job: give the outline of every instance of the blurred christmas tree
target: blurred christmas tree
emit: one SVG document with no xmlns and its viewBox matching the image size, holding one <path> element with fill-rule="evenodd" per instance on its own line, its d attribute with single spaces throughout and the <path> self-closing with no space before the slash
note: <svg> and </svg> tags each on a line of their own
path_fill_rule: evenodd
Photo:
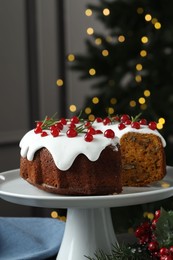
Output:
<svg viewBox="0 0 173 260">
<path fill-rule="evenodd" d="M 167 143 L 166 152 L 167 160 L 167 164 L 172 165 L 173 143 L 173 122 L 172 118 L 173 102 L 173 23 L 173 18 L 172 14 L 173 6 L 173 2 L 169 0 L 99 0 L 96 5 L 92 4 L 88 5 L 86 13 L 95 15 L 103 25 L 104 29 L 102 35 L 90 29 L 90 37 L 86 41 L 86 54 L 75 54 L 75 59 L 71 65 L 73 69 L 81 72 L 81 79 L 91 79 L 92 86 L 95 90 L 95 97 L 87 97 L 83 113 L 83 117 L 93 119 L 95 115 L 104 117 L 108 114 L 118 114 L 127 113 L 131 115 L 135 115 L 142 112 L 143 116 L 150 120 L 154 120 L 158 122 L 158 128 L 166 139 Z"/>
</svg>

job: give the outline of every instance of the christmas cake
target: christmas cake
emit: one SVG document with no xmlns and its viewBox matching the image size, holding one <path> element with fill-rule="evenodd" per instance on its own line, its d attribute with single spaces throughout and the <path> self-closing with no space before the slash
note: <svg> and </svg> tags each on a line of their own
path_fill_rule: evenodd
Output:
<svg viewBox="0 0 173 260">
<path fill-rule="evenodd" d="M 151 122 L 147 123 L 146 119 L 131 118 L 127 115 L 122 115 L 121 117 L 117 117 L 102 119 L 98 118 L 94 124 L 97 128 L 103 131 L 108 127 L 114 131 L 119 140 L 121 152 L 122 170 L 122 182 L 123 186 L 145 186 L 153 182 L 161 180 L 165 176 L 166 172 L 166 161 L 165 157 L 164 148 L 166 144 L 164 139 L 161 135 L 157 130 L 157 126 L 156 122 Z"/>
<path fill-rule="evenodd" d="M 119 193 L 122 191 L 121 175 L 121 158 L 118 140 L 113 131 L 107 128 L 103 133 L 99 130 L 94 129 L 89 122 L 79 122 L 78 117 L 74 117 L 70 120 L 61 119 L 60 121 L 53 120 L 55 118 L 47 118 L 42 122 L 37 122 L 37 125 L 35 129 L 28 132 L 22 139 L 20 143 L 21 151 L 20 174 L 25 180 L 37 187 L 48 192 L 67 195 L 101 195 Z"/>
</svg>

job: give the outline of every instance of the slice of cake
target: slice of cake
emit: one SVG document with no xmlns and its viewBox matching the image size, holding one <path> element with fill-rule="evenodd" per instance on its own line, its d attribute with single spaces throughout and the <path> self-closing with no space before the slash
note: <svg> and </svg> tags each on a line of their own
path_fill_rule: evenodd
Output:
<svg viewBox="0 0 173 260">
<path fill-rule="evenodd" d="M 45 191 L 65 195 L 101 195 L 119 193 L 122 191 L 121 173 L 121 156 L 119 146 L 119 140 L 111 129 L 106 129 L 103 133 L 100 131 L 93 128 L 89 122 L 79 122 L 75 117 L 70 120 L 55 121 L 54 118 L 47 118 L 42 122 L 38 122 L 36 129 L 29 131 L 22 139 L 20 143 L 21 151 L 20 174 L 22 178 L 23 178 L 31 184 Z"/>
<path fill-rule="evenodd" d="M 153 182 L 161 180 L 165 176 L 166 172 L 166 162 L 164 148 L 166 144 L 164 139 L 161 135 L 156 128 L 156 123 L 154 122 L 147 123 L 145 119 L 134 121 L 127 115 L 120 116 L 122 117 L 109 118 L 102 120 L 100 119 L 95 121 L 94 126 L 101 130 L 105 131 L 108 127 L 114 131 L 116 135 L 120 140 L 120 144 L 122 165 L 122 182 L 123 186 L 144 186 Z"/>
</svg>

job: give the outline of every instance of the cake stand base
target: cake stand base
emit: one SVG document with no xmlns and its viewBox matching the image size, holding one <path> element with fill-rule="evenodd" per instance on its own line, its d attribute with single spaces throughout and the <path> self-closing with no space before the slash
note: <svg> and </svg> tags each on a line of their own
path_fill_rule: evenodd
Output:
<svg viewBox="0 0 173 260">
<path fill-rule="evenodd" d="M 112 249 L 112 245 L 116 243 L 117 241 L 114 231 L 110 212 L 110 208 L 96 208 L 88 209 L 79 208 L 81 209 L 75 208 L 69 208 L 67 214 L 67 220 L 64 234 L 62 242 L 59 253 L 58 252 L 57 260 L 77 260 L 88 259 L 84 256 L 94 257 L 94 254 L 100 249 L 104 251 L 105 253 L 110 254 Z"/>
</svg>

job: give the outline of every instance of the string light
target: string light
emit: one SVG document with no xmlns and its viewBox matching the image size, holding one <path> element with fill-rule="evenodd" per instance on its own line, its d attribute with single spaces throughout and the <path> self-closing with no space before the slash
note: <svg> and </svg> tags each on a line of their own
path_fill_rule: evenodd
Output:
<svg viewBox="0 0 173 260">
<path fill-rule="evenodd" d="M 77 108 L 76 105 L 72 104 L 69 106 L 69 110 L 72 112 L 76 112 Z"/>
<path fill-rule="evenodd" d="M 141 58 L 142 57 L 146 57 L 147 55 L 147 51 L 145 50 L 141 50 L 140 53 Z"/>
<path fill-rule="evenodd" d="M 154 24 L 155 29 L 161 29 L 161 23 L 157 22 Z"/>
<path fill-rule="evenodd" d="M 123 42 L 125 41 L 125 37 L 122 35 L 121 34 L 118 38 L 118 41 L 122 43 Z"/>
<path fill-rule="evenodd" d="M 94 68 L 90 68 L 92 69 L 89 69 L 89 73 L 92 77 L 93 76 L 96 74 L 96 70 Z"/>
<path fill-rule="evenodd" d="M 138 101 L 140 104 L 145 104 L 146 101 L 144 97 L 140 97 Z"/>
<path fill-rule="evenodd" d="M 87 28 L 87 34 L 89 35 L 93 35 L 94 33 L 94 29 L 92 27 L 88 27 L 90 28 Z"/>
<path fill-rule="evenodd" d="M 163 118 L 159 118 L 158 122 L 163 125 L 164 123 L 165 125 L 165 119 Z"/>
<path fill-rule="evenodd" d="M 147 21 L 151 21 L 152 20 L 152 16 L 150 14 L 146 14 L 145 17 L 146 22 Z"/>
<path fill-rule="evenodd" d="M 67 57 L 68 61 L 73 62 L 75 59 L 75 55 L 73 54 L 69 54 Z"/>
<path fill-rule="evenodd" d="M 145 90 L 144 92 L 144 96 L 147 97 L 149 97 L 151 94 L 149 90 Z"/>
<path fill-rule="evenodd" d="M 102 42 L 101 38 L 96 38 L 95 41 L 96 46 L 97 45 L 101 45 L 102 43 Z"/>
<path fill-rule="evenodd" d="M 142 14 L 144 12 L 143 8 L 139 7 L 138 9 L 137 7 L 137 12 L 138 14 Z"/>
<path fill-rule="evenodd" d="M 107 110 L 109 115 L 110 115 L 114 114 L 114 110 L 115 112 L 114 108 L 110 107 L 109 106 Z"/>
<path fill-rule="evenodd" d="M 108 8 L 104 8 L 106 9 L 103 9 L 103 15 L 107 16 L 110 15 L 110 10 Z"/>
<path fill-rule="evenodd" d="M 139 71 L 141 71 L 143 68 L 142 64 L 137 64 L 136 66 L 136 70 Z"/>
<path fill-rule="evenodd" d="M 98 104 L 99 102 L 99 98 L 97 97 L 93 97 L 92 100 L 93 105 L 94 104 Z"/>
<path fill-rule="evenodd" d="M 114 105 L 117 103 L 117 99 L 115 98 L 111 98 L 110 101 L 111 104 Z"/>
<path fill-rule="evenodd" d="M 52 211 L 51 213 L 51 217 L 54 218 L 58 218 L 58 213 L 56 211 Z"/>
<path fill-rule="evenodd" d="M 90 114 L 91 112 L 91 108 L 90 107 L 86 107 L 85 110 L 85 114 Z"/>
<path fill-rule="evenodd" d="M 132 100 L 131 100 L 129 104 L 131 108 L 132 107 L 135 107 L 136 105 L 136 101 Z"/>
<path fill-rule="evenodd" d="M 141 39 L 141 42 L 144 44 L 148 43 L 148 37 L 147 36 L 143 36 Z"/>
<path fill-rule="evenodd" d="M 135 81 L 139 83 L 143 80 L 142 79 L 141 75 L 136 75 L 135 77 Z"/>
<path fill-rule="evenodd" d="M 64 83 L 62 79 L 58 79 L 56 82 L 57 86 L 61 87 L 61 85 L 62 87 Z"/>
<path fill-rule="evenodd" d="M 89 17 L 90 16 L 92 16 L 92 10 L 90 9 L 86 9 L 85 11 L 85 15 Z"/>
<path fill-rule="evenodd" d="M 109 55 L 109 51 L 105 49 L 105 50 L 102 51 L 102 55 L 106 57 L 107 56 Z"/>
<path fill-rule="evenodd" d="M 92 114 L 91 113 L 88 117 L 89 121 L 94 121 L 95 120 L 95 116 Z"/>
<path fill-rule="evenodd" d="M 151 22 L 153 23 L 151 24 L 156 24 L 154 23 L 158 22 L 158 19 L 156 18 L 152 18 Z"/>
<path fill-rule="evenodd" d="M 146 110 L 147 109 L 147 105 L 146 104 L 142 104 L 140 107 L 141 110 Z"/>
</svg>

